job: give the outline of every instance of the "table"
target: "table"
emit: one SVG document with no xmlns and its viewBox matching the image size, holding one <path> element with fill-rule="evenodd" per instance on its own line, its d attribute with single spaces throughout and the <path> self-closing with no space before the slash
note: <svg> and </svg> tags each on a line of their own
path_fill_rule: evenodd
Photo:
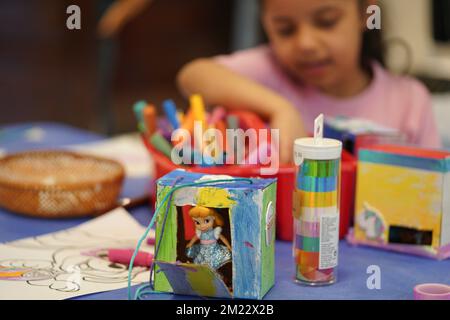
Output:
<svg viewBox="0 0 450 320">
<path fill-rule="evenodd" d="M 325 287 L 306 287 L 297 285 L 293 281 L 293 269 L 292 250 L 290 242 L 277 241 L 276 246 L 275 285 L 265 298 L 274 300 L 307 299 L 413 299 L 412 288 L 417 284 L 429 282 L 444 283 L 450 284 L 450 260 L 440 261 L 364 247 L 353 247 L 343 240 L 339 245 L 338 283 Z M 67 145 L 100 141 L 105 137 L 72 127 L 54 123 L 29 123 L 25 124 L 4 126 L 0 135 L 0 148 L 8 152 L 14 152 L 27 149 L 37 149 L 60 148 Z M 38 219 L 14 214 L 0 208 L 0 241 L 4 242 L 61 230 L 75 226 L 87 220 L 86 218 L 55 220 Z M 126 180 L 123 192 L 124 196 L 139 196 L 149 185 L 148 178 L 135 178 Z M 113 291 L 83 296 L 75 299 L 127 299 L 126 288 Z M 371 274 L 367 274 L 368 267 L 374 265 L 379 266 L 381 273 L 381 289 L 368 289 L 367 280 Z M 134 218 L 145 225 L 150 221 L 151 213 L 149 207 L 143 206 L 129 210 Z M 177 296 L 170 294 L 151 295 L 148 299 L 194 299 L 194 297 Z M 34 130 L 39 133 L 40 139 L 26 139 L 24 132 Z"/>
</svg>

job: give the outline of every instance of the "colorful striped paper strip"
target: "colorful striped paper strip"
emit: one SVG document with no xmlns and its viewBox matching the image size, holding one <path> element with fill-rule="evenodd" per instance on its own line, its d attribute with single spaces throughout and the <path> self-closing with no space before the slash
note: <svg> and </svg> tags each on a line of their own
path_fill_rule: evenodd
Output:
<svg viewBox="0 0 450 320">
<path fill-rule="evenodd" d="M 306 252 L 319 252 L 319 246 L 320 242 L 318 237 L 308 237 L 300 235 L 296 235 L 296 248 L 302 250 Z"/>
<path fill-rule="evenodd" d="M 336 184 L 337 180 L 336 177 L 326 177 L 320 178 L 308 176 L 301 177 L 299 176 L 297 180 L 297 188 L 304 191 L 315 192 L 328 192 L 336 190 Z"/>
<path fill-rule="evenodd" d="M 296 219 L 296 225 L 297 223 L 296 230 L 296 234 L 299 235 L 309 237 L 319 237 L 320 235 L 320 224 L 317 218 L 317 222 L 311 222 L 299 219 Z"/>
<path fill-rule="evenodd" d="M 303 207 L 329 207 L 337 205 L 337 191 L 325 192 L 310 192 L 299 190 L 300 205 Z"/>
</svg>

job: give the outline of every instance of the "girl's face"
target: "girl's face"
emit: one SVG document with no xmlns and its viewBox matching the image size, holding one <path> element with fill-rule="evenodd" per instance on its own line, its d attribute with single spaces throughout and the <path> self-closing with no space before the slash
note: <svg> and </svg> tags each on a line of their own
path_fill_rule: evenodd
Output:
<svg viewBox="0 0 450 320">
<path fill-rule="evenodd" d="M 204 218 L 200 217 L 193 218 L 196 228 L 201 231 L 206 231 L 212 228 L 213 226 L 214 221 L 214 217 L 209 216 Z"/>
<path fill-rule="evenodd" d="M 306 84 L 315 86 L 326 91 L 331 91 L 332 87 L 337 86 L 349 76 L 357 72 L 361 73 L 360 62 L 360 54 L 362 43 L 362 33 L 365 26 L 365 19 L 358 0 L 265 0 L 262 20 L 273 49 L 279 60 L 291 75 Z"/>
</svg>

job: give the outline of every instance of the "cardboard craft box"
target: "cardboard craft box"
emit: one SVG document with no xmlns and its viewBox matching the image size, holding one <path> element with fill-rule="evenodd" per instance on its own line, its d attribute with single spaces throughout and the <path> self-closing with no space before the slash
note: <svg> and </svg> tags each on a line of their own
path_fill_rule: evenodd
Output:
<svg viewBox="0 0 450 320">
<path fill-rule="evenodd" d="M 156 248 L 160 246 L 156 257 L 155 290 L 186 295 L 196 295 L 223 298 L 237 298 L 262 299 L 274 284 L 275 209 L 276 205 L 276 179 L 258 179 L 252 178 L 250 183 L 242 181 L 216 184 L 209 186 L 193 186 L 175 191 L 169 204 L 168 213 L 162 234 L 164 213 L 158 216 L 156 232 Z M 193 227 L 189 222 L 190 218 L 186 213 L 186 208 L 194 206 L 212 208 L 220 212 L 225 222 L 222 233 L 231 245 L 231 263 L 222 269 L 215 270 L 207 265 L 193 263 L 184 252 L 191 237 Z M 183 170 L 175 170 L 157 180 L 157 206 L 171 189 L 175 179 L 183 179 L 176 185 L 218 179 L 225 177 L 199 173 L 187 172 Z M 161 209 L 161 213 L 166 211 L 167 202 Z"/>
<path fill-rule="evenodd" d="M 324 136 L 342 141 L 344 149 L 356 156 L 358 153 L 359 149 L 372 145 L 387 144 L 400 144 L 404 145 L 406 142 L 406 136 L 397 130 L 380 125 L 372 121 L 365 119 L 353 118 L 340 116 L 336 117 L 327 118 L 324 128 Z"/>
<path fill-rule="evenodd" d="M 359 153 L 357 176 L 357 185 L 355 209 L 354 232 L 348 237 L 351 242 L 407 253 L 421 255 L 439 259 L 444 259 L 450 257 L 450 152 L 427 150 L 410 147 L 402 147 L 390 145 L 381 145 L 361 149 Z"/>
</svg>

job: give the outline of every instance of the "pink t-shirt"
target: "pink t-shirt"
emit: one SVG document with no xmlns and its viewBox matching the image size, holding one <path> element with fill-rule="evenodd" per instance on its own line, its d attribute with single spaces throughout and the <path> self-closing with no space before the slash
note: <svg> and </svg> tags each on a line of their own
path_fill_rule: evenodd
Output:
<svg viewBox="0 0 450 320">
<path fill-rule="evenodd" d="M 420 82 L 409 77 L 393 75 L 387 71 L 378 63 L 373 64 L 373 79 L 370 85 L 361 93 L 351 98 L 344 99 L 334 98 L 323 94 L 314 88 L 301 86 L 291 80 L 288 76 L 280 67 L 269 46 L 265 45 L 251 49 L 237 52 L 230 55 L 223 55 L 213 58 L 219 63 L 227 67 L 235 72 L 255 81 L 275 91 L 287 99 L 298 108 L 303 118 L 307 130 L 311 133 L 315 117 L 322 113 L 326 116 L 342 116 L 362 118 L 370 120 L 382 125 L 399 130 L 405 134 L 409 142 L 427 148 L 441 148 L 441 143 L 433 115 L 430 96 L 427 90 Z"/>
</svg>

